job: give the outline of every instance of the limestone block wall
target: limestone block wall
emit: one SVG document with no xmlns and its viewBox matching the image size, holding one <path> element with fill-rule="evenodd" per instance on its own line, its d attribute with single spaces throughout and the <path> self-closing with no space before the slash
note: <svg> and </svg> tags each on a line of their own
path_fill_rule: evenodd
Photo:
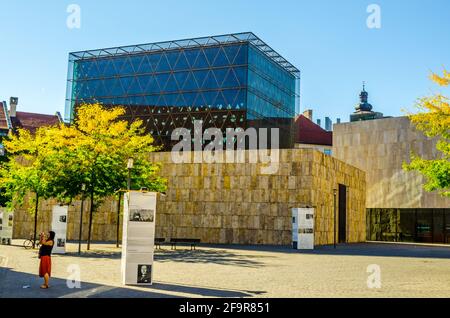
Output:
<svg viewBox="0 0 450 318">
<path fill-rule="evenodd" d="M 331 157 L 318 152 L 314 152 L 312 164 L 313 184 L 311 188 L 312 196 L 312 206 L 316 207 L 316 244 L 329 244 L 333 243 L 334 237 L 334 198 L 333 189 L 339 189 L 338 184 L 347 185 L 347 217 L 346 236 L 348 242 L 364 242 L 366 238 L 366 232 L 361 230 L 366 224 L 366 214 L 365 210 L 366 198 L 366 191 L 365 174 L 364 172 Z M 339 213 L 338 204 L 339 192 L 337 192 L 336 205 L 336 219 L 339 220 Z M 337 224 L 337 238 L 339 234 L 339 227 Z"/>
<path fill-rule="evenodd" d="M 163 163 L 162 175 L 169 177 L 169 187 L 166 197 L 162 197 L 158 205 L 157 237 L 195 237 L 210 243 L 287 245 L 291 243 L 291 208 L 307 206 L 317 207 L 316 230 L 316 245 L 333 244 L 334 231 L 333 206 L 333 190 L 340 183 L 349 186 L 348 209 L 348 232 L 349 242 L 360 242 L 365 240 L 365 175 L 362 171 L 312 149 L 280 150 L 280 162 L 278 171 L 274 174 L 264 175 L 260 173 L 261 164 L 254 163 L 216 164 L 193 163 L 180 165 L 172 163 L 170 153 L 160 153 L 152 154 L 152 160 Z"/>
<path fill-rule="evenodd" d="M 161 175 L 168 179 L 168 189 L 165 196 L 160 195 L 157 202 L 156 236 L 167 238 L 199 238 L 203 243 L 290 245 L 292 235 L 291 208 L 311 206 L 316 207 L 316 245 L 332 244 L 334 235 L 333 200 L 333 189 L 342 184 L 348 186 L 347 236 L 349 242 L 358 242 L 365 241 L 366 232 L 365 215 L 365 173 L 336 159 L 311 149 L 280 150 L 279 169 L 274 174 L 266 175 L 261 172 L 262 163 L 187 163 L 179 164 L 173 163 L 170 153 L 150 153 L 150 160 L 162 163 Z M 117 201 L 109 198 L 94 215 L 93 240 L 115 241 L 116 236 Z M 14 237 L 27 237 L 33 226 L 33 218 L 23 209 L 16 213 Z M 79 224 L 79 201 L 69 208 L 68 239 L 77 239 Z M 40 208 L 40 229 L 46 229 L 50 224 L 51 207 L 54 202 L 43 202 Z M 84 218 L 84 237 L 87 237 L 88 205 L 86 203 Z"/>
<path fill-rule="evenodd" d="M 108 198 L 98 209 L 93 215 L 92 234 L 93 241 L 116 241 L 117 209 L 117 199 Z M 34 205 L 30 214 L 28 204 L 16 210 L 15 215 L 13 234 L 13 238 L 28 238 L 33 234 L 34 226 Z M 58 203 L 54 200 L 40 200 L 38 211 L 37 233 L 50 230 L 52 218 L 52 207 Z M 67 236 L 69 240 L 78 240 L 79 236 L 80 221 L 81 205 L 81 201 L 76 201 L 69 207 L 67 227 Z M 82 240 L 86 240 L 88 236 L 89 208 L 89 203 L 87 199 L 83 205 L 83 227 Z M 122 232 L 122 228 L 119 225 L 119 236 Z M 122 218 L 120 215 L 120 222 L 122 222 Z"/>
<path fill-rule="evenodd" d="M 435 158 L 439 155 L 435 148 L 436 140 L 429 139 L 421 132 L 416 130 L 407 117 L 397 117 L 366 121 L 338 124 L 334 125 L 333 140 L 333 156 L 347 163 L 365 171 L 367 175 L 367 208 L 446 208 L 450 206 L 450 199 L 445 199 L 436 193 L 429 193 L 423 190 L 424 178 L 416 172 L 405 172 L 402 168 L 403 162 L 410 162 L 410 155 L 411 151 L 426 158 Z"/>
</svg>

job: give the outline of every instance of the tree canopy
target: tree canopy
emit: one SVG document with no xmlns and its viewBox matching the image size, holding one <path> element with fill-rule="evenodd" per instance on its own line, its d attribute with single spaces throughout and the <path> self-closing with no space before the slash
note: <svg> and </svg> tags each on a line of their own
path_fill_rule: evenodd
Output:
<svg viewBox="0 0 450 318">
<path fill-rule="evenodd" d="M 418 113 L 409 115 L 411 122 L 428 137 L 433 138 L 439 138 L 436 147 L 440 154 L 439 158 L 427 159 L 423 158 L 415 154 L 411 154 L 411 164 L 404 164 L 404 169 L 408 171 L 417 171 L 426 177 L 427 181 L 423 188 L 428 191 L 438 191 L 442 196 L 450 197 L 450 98 L 439 93 L 437 93 L 431 96 L 420 98 L 417 103 Z M 442 76 L 433 73 L 430 77 L 433 82 L 443 87 L 450 86 L 450 73 L 444 69 Z"/>
<path fill-rule="evenodd" d="M 144 187 L 151 191 L 163 192 L 166 188 L 166 180 L 158 176 L 159 164 L 150 162 L 147 154 L 157 149 L 153 144 L 153 138 L 144 132 L 141 120 L 137 120 L 130 124 L 120 118 L 126 111 L 122 108 L 105 109 L 101 104 L 81 105 L 77 110 L 77 116 L 75 122 L 70 126 L 62 124 L 54 127 L 43 127 L 38 129 L 35 134 L 22 130 L 5 142 L 5 147 L 11 157 L 7 164 L 3 166 L 1 175 L 7 191 L 12 197 L 12 202 L 22 204 L 25 194 L 29 191 L 34 192 L 43 197 L 55 197 L 61 202 L 68 203 L 78 196 L 84 194 L 93 196 L 95 202 L 99 203 L 104 198 L 115 193 L 119 189 L 125 189 L 127 182 L 127 162 L 130 157 L 134 160 L 134 166 L 131 172 L 133 190 Z"/>
</svg>

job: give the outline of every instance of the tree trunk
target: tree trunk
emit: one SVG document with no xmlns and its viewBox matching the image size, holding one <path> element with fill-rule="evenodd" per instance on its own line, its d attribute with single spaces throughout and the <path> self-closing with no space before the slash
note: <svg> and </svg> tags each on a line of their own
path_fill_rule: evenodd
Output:
<svg viewBox="0 0 450 318">
<path fill-rule="evenodd" d="M 94 195 L 93 191 L 91 191 L 90 202 L 90 209 L 89 224 L 88 235 L 87 250 L 90 250 L 91 235 L 92 225 L 93 214 L 94 202 Z"/>
<path fill-rule="evenodd" d="M 118 249 L 119 245 L 120 223 L 120 217 L 121 199 L 121 195 L 119 191 L 119 196 L 117 210 L 117 220 L 116 237 L 116 246 Z"/>
<path fill-rule="evenodd" d="M 36 192 L 35 212 L 34 215 L 34 227 L 33 244 L 33 249 L 34 249 L 36 244 L 35 244 L 37 237 L 36 239 L 37 233 L 37 228 L 38 212 L 39 196 Z"/>
<path fill-rule="evenodd" d="M 82 234 L 83 218 L 84 202 L 84 198 L 82 195 L 81 202 L 81 206 L 80 221 L 79 238 L 79 242 L 78 253 L 80 256 L 81 252 L 81 248 Z"/>
</svg>

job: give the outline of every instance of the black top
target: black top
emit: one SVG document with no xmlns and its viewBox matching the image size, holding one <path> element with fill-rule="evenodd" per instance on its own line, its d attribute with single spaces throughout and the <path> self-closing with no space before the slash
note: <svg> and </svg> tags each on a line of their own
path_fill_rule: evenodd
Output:
<svg viewBox="0 0 450 318">
<path fill-rule="evenodd" d="M 39 252 L 39 255 L 40 257 L 45 256 L 51 256 L 52 251 L 53 247 L 53 244 L 52 246 L 46 245 L 41 245 Z"/>
</svg>

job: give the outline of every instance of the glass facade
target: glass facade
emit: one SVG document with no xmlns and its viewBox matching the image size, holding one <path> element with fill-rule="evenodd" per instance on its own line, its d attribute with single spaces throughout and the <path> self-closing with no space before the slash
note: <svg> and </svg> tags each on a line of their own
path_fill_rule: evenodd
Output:
<svg viewBox="0 0 450 318">
<path fill-rule="evenodd" d="M 70 53 L 65 120 L 69 122 L 73 120 L 78 105 L 98 102 L 107 106 L 124 106 L 127 112 L 125 117 L 130 121 L 139 118 L 144 120 L 147 131 L 153 135 L 159 144 L 169 145 L 172 130 L 179 127 L 192 129 L 194 120 L 203 120 L 203 128 L 216 127 L 220 129 L 242 127 L 279 127 L 287 148 L 292 138 L 293 120 L 298 102 L 299 71 L 280 56 L 252 33 L 237 34 L 107 49 Z"/>
<path fill-rule="evenodd" d="M 439 243 L 450 244 L 450 209 L 367 209 L 367 234 L 368 240 L 375 241 L 410 242 Z"/>
</svg>

